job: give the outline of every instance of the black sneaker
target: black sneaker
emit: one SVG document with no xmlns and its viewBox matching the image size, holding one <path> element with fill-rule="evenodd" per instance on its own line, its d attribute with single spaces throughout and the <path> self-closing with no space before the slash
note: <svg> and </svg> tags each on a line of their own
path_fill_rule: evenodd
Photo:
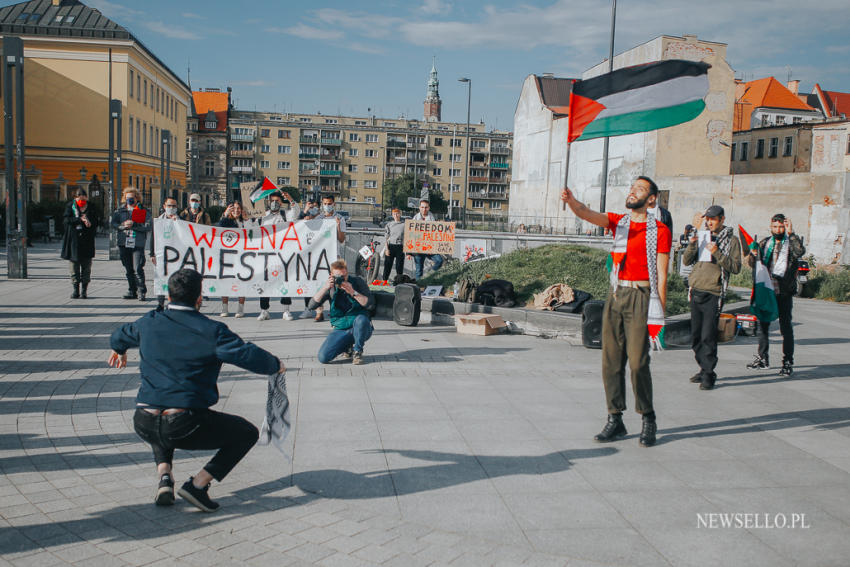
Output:
<svg viewBox="0 0 850 567">
<path fill-rule="evenodd" d="M 204 512 L 214 512 L 219 508 L 219 504 L 211 500 L 208 495 L 209 484 L 203 488 L 196 488 L 193 484 L 193 477 L 190 477 L 181 487 L 178 492 L 179 495 Z"/>
<path fill-rule="evenodd" d="M 155 504 L 158 506 L 172 506 L 175 500 L 174 489 L 174 483 L 171 475 L 166 473 L 161 476 L 160 479 L 155 499 Z"/>
<path fill-rule="evenodd" d="M 780 376 L 790 376 L 793 372 L 793 366 L 790 361 L 784 360 L 782 368 L 779 373 Z"/>
<path fill-rule="evenodd" d="M 144 302 L 146 299 L 146 292 L 141 292 L 138 297 L 139 301 Z"/>
<path fill-rule="evenodd" d="M 598 442 L 609 442 L 626 435 L 627 431 L 623 422 L 621 414 L 609 414 L 607 423 L 599 434 L 594 437 L 594 440 Z"/>
<path fill-rule="evenodd" d="M 765 369 L 769 368 L 769 363 L 767 357 L 763 357 L 756 355 L 751 363 L 747 364 L 747 369 Z"/>
<path fill-rule="evenodd" d="M 699 372 L 692 377 L 688 380 L 692 383 L 700 383 L 702 380 L 702 372 Z"/>
</svg>

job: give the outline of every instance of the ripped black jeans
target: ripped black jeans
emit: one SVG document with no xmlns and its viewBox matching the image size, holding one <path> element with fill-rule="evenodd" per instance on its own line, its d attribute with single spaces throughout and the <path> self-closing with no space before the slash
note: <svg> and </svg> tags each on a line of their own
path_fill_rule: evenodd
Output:
<svg viewBox="0 0 850 567">
<path fill-rule="evenodd" d="M 143 440 L 151 445 L 157 465 L 164 463 L 171 465 L 175 449 L 196 450 L 218 450 L 203 468 L 218 481 L 222 480 L 250 450 L 258 439 L 259 433 L 256 427 L 244 418 L 207 409 L 188 409 L 182 412 L 165 415 L 155 415 L 141 408 L 137 408 L 133 418 L 135 431 Z"/>
</svg>

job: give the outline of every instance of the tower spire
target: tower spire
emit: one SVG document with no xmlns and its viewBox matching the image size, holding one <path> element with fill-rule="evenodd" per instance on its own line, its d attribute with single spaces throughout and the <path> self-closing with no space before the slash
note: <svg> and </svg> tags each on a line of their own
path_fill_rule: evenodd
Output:
<svg viewBox="0 0 850 567">
<path fill-rule="evenodd" d="M 436 56 L 432 56 L 432 66 L 427 84 L 426 97 L 424 103 L 424 119 L 428 122 L 435 122 L 441 120 L 441 100 L 439 94 L 439 82 L 436 67 Z"/>
</svg>

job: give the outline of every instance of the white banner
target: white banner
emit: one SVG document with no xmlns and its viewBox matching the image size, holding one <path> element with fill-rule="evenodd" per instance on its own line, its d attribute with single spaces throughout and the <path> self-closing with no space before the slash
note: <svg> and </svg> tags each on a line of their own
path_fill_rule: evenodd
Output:
<svg viewBox="0 0 850 567">
<path fill-rule="evenodd" d="M 167 295 L 167 281 L 171 274 L 182 268 L 191 268 L 203 274 L 203 295 L 213 297 L 313 297 L 330 274 L 330 264 L 338 258 L 337 224 L 334 218 L 261 226 L 254 224 L 241 228 L 225 228 L 156 218 L 154 224 L 156 267 L 154 281 L 155 294 Z"/>
</svg>

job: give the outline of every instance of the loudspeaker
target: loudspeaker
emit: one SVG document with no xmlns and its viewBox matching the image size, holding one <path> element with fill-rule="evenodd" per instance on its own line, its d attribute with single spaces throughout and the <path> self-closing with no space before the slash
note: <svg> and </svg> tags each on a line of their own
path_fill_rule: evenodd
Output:
<svg viewBox="0 0 850 567">
<path fill-rule="evenodd" d="M 403 326 L 416 326 L 419 322 L 421 311 L 421 292 L 418 286 L 413 284 L 400 284 L 395 287 L 395 297 L 393 305 L 393 319 L 396 324 Z"/>
<path fill-rule="evenodd" d="M 584 303 L 582 318 L 582 339 L 583 345 L 587 348 L 593 348 L 597 349 L 601 348 L 602 338 L 602 315 L 605 302 L 600 300 L 589 300 Z"/>
</svg>

